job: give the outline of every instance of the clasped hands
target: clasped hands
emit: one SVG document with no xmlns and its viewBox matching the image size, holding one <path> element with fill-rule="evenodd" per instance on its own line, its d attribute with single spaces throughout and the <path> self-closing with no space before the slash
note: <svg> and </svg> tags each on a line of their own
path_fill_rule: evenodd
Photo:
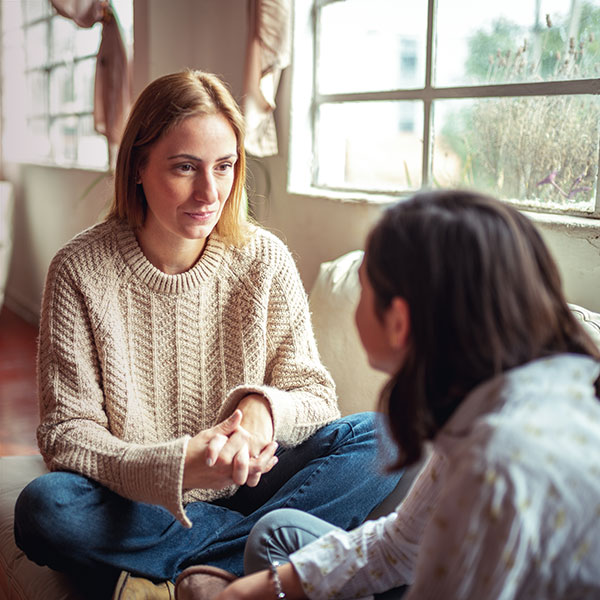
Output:
<svg viewBox="0 0 600 600">
<path fill-rule="evenodd" d="M 232 415 L 214 427 L 200 432 L 189 441 L 185 461 L 183 484 L 184 489 L 198 488 L 211 489 L 222 489 L 232 484 L 254 487 L 259 483 L 261 476 L 271 470 L 278 460 L 275 454 L 278 445 L 273 440 L 273 422 L 269 404 L 265 398 L 258 394 L 250 394 L 243 398 Z"/>
</svg>

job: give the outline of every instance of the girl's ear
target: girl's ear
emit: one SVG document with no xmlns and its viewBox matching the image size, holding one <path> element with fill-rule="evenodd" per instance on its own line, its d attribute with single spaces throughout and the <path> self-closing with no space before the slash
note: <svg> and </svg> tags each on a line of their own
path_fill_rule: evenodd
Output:
<svg viewBox="0 0 600 600">
<path fill-rule="evenodd" d="M 389 346 L 396 351 L 404 349 L 407 345 L 410 334 L 410 309 L 407 301 L 401 297 L 394 297 L 385 315 L 385 327 Z"/>
</svg>

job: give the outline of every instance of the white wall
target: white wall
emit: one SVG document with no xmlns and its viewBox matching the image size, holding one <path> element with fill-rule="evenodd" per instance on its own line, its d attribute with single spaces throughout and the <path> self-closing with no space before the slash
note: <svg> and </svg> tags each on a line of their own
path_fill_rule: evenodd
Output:
<svg viewBox="0 0 600 600">
<path fill-rule="evenodd" d="M 241 95 L 246 34 L 246 1 L 237 0 L 135 0 L 135 52 L 134 87 L 137 93 L 151 80 L 163 74 L 188 67 L 205 69 L 222 75 L 239 101 Z M 15 244 L 7 291 L 7 304 L 34 320 L 37 315 L 45 273 L 53 253 L 76 232 L 94 223 L 111 193 L 106 182 L 98 185 L 82 200 L 81 195 L 99 174 L 84 171 L 30 166 L 11 166 L 8 176 L 16 182 Z M 363 203 L 348 203 L 320 198 L 291 195 L 286 192 L 290 68 L 283 73 L 279 92 L 277 115 L 280 155 L 261 161 L 249 160 L 251 190 L 257 219 L 286 241 L 294 254 L 307 289 L 313 284 L 320 263 L 362 246 L 369 227 L 378 216 L 380 207 Z M 569 300 L 600 312 L 600 227 L 558 225 L 552 220 L 539 226 L 560 266 Z"/>
</svg>

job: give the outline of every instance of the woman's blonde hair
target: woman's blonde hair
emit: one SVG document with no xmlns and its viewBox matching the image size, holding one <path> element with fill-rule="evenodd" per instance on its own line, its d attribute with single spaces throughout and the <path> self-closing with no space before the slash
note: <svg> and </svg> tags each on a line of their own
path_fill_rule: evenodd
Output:
<svg viewBox="0 0 600 600">
<path fill-rule="evenodd" d="M 153 81 L 141 92 L 132 109 L 120 144 L 115 171 L 115 193 L 107 218 L 116 218 L 127 221 L 134 231 L 142 226 L 146 218 L 147 204 L 142 185 L 137 183 L 139 173 L 145 165 L 151 148 L 159 138 L 190 116 L 221 114 L 228 120 L 236 136 L 238 157 L 234 169 L 234 180 L 231 192 L 216 228 L 217 232 L 231 244 L 240 245 L 249 238 L 251 229 L 247 216 L 244 190 L 246 171 L 244 144 L 245 131 L 243 117 L 240 109 L 226 85 L 216 75 L 196 70 L 188 70 L 163 76 Z"/>
</svg>

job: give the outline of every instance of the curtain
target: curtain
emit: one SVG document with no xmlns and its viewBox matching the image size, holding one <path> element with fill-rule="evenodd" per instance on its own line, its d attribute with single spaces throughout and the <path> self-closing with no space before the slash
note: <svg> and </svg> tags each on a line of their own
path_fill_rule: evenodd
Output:
<svg viewBox="0 0 600 600">
<path fill-rule="evenodd" d="M 94 98 L 94 124 L 96 131 L 107 137 L 110 167 L 114 167 L 118 147 L 129 111 L 131 100 L 131 84 L 130 67 L 120 29 L 111 4 L 105 0 L 49 0 L 60 15 L 74 21 L 79 27 L 90 28 L 97 22 L 102 22 L 102 35 L 96 63 Z"/>
<path fill-rule="evenodd" d="M 248 0 L 248 40 L 245 66 L 243 107 L 246 123 L 245 149 L 251 154 L 258 157 L 278 154 L 277 139 L 274 116 L 275 100 L 281 73 L 291 63 L 291 0 Z"/>
</svg>

